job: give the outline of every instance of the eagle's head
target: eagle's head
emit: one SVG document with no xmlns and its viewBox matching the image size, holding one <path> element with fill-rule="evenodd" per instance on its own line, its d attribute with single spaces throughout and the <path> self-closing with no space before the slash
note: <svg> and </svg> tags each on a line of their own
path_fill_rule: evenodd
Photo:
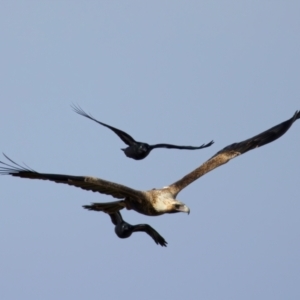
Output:
<svg viewBox="0 0 300 300">
<path fill-rule="evenodd" d="M 159 214 L 169 213 L 173 213 L 184 212 L 189 214 L 190 212 L 190 211 L 189 207 L 182 202 L 179 201 L 175 199 L 164 199 L 163 201 L 159 201 L 155 202 L 154 206 L 157 212 L 161 213 Z"/>
<path fill-rule="evenodd" d="M 172 201 L 168 207 L 169 208 L 167 212 L 167 213 L 171 213 L 184 212 L 189 214 L 190 212 L 190 208 L 182 202 L 178 201 L 179 200 L 176 200 Z"/>
<path fill-rule="evenodd" d="M 168 188 L 164 188 L 162 189 L 149 191 L 151 194 L 151 201 L 150 201 L 153 207 L 158 214 L 173 213 L 184 212 L 189 214 L 190 213 L 190 209 L 189 208 L 186 204 L 175 199 L 174 195 L 170 192 Z"/>
</svg>

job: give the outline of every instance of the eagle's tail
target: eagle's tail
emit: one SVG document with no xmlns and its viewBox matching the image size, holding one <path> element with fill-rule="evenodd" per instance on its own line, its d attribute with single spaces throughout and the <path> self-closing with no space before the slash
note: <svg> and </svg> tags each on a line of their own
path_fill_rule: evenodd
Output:
<svg viewBox="0 0 300 300">
<path fill-rule="evenodd" d="M 83 208 L 93 211 L 102 211 L 109 214 L 112 214 L 117 212 L 125 207 L 125 201 L 123 200 L 119 201 L 117 201 L 105 203 L 93 203 L 90 205 L 84 205 Z"/>
</svg>

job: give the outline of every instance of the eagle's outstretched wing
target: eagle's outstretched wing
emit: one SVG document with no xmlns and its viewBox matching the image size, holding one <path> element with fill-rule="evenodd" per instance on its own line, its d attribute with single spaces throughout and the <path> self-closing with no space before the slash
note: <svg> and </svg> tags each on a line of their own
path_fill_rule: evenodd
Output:
<svg viewBox="0 0 300 300">
<path fill-rule="evenodd" d="M 183 189 L 191 183 L 207 173 L 212 170 L 226 163 L 230 160 L 253 149 L 257 148 L 272 142 L 279 138 L 284 134 L 285 134 L 295 121 L 300 118 L 300 112 L 296 111 L 292 118 L 289 119 L 253 137 L 238 143 L 234 143 L 224 148 L 218 152 L 212 157 L 200 166 L 182 178 L 171 185 L 169 187 L 171 191 L 175 196 Z"/>
<path fill-rule="evenodd" d="M 73 186 L 81 188 L 85 190 L 96 192 L 113 196 L 115 198 L 119 199 L 123 199 L 127 197 L 134 197 L 141 196 L 142 192 L 132 189 L 123 185 L 101 179 L 100 178 L 85 176 L 74 176 L 70 175 L 54 174 L 40 173 L 28 168 L 23 167 L 13 161 L 4 154 L 4 156 L 13 164 L 8 164 L 4 162 L 0 161 L 1 166 L 0 167 L 0 175 L 9 175 L 22 178 L 35 179 L 46 180 L 53 181 L 57 183 L 67 184 Z"/>
</svg>

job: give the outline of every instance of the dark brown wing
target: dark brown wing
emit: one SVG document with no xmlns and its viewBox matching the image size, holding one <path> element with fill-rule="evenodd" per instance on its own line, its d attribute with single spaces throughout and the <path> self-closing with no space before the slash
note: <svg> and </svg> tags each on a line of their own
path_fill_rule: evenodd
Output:
<svg viewBox="0 0 300 300">
<path fill-rule="evenodd" d="M 119 211 L 118 211 L 114 213 L 107 213 L 110 217 L 113 224 L 116 225 L 122 222 L 123 220 L 121 215 Z M 95 203 L 91 204 L 93 205 L 83 205 L 82 207 L 88 210 L 93 211 L 99 211 L 95 205 L 94 205 Z M 102 209 L 101 211 L 103 211 Z"/>
<path fill-rule="evenodd" d="M 97 120 L 90 115 L 85 112 L 84 112 L 82 108 L 73 104 L 71 106 L 75 112 L 98 123 L 99 124 L 108 128 L 114 132 L 116 134 L 117 134 L 122 141 L 129 146 L 130 146 L 136 143 L 136 142 L 130 135 L 125 132 L 121 130 L 106 124 Z"/>
<path fill-rule="evenodd" d="M 8 164 L 4 162 L 0 161 L 1 166 L 0 169 L 0 175 L 9 175 L 22 178 L 35 179 L 54 181 L 54 182 L 66 184 L 84 189 L 85 190 L 96 192 L 113 196 L 115 198 L 119 199 L 123 199 L 126 197 L 140 197 L 142 194 L 142 192 L 134 190 L 128 187 L 112 182 L 93 177 L 85 176 L 78 176 L 55 174 L 39 173 L 31 169 L 22 167 L 4 155 L 13 165 Z"/>
<path fill-rule="evenodd" d="M 102 203 L 93 203 L 89 205 L 85 205 L 82 207 L 91 211 L 101 211 L 106 213 L 109 214 L 113 222 L 119 220 L 117 219 L 118 217 L 120 222 L 122 221 L 122 217 L 119 211 L 126 207 L 126 205 L 125 200 L 122 200 L 118 201 Z"/>
<path fill-rule="evenodd" d="M 180 191 L 191 183 L 207 173 L 212 170 L 226 163 L 237 156 L 247 152 L 258 147 L 265 145 L 272 142 L 282 136 L 291 126 L 296 120 L 300 118 L 300 112 L 296 111 L 293 117 L 255 136 L 251 138 L 238 143 L 231 144 L 215 154 L 215 155 L 199 167 L 176 182 L 169 186 L 172 193 L 176 196 Z"/>
</svg>

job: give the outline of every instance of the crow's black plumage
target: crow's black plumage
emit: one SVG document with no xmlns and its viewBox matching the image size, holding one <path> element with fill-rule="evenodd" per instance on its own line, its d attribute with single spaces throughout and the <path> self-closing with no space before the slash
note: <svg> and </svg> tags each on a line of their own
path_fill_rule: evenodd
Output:
<svg viewBox="0 0 300 300">
<path fill-rule="evenodd" d="M 210 146 L 215 142 L 213 141 L 209 142 L 208 144 L 204 144 L 200 146 L 180 146 L 162 143 L 153 145 L 150 145 L 146 143 L 135 141 L 130 135 L 123 131 L 111 126 L 97 120 L 90 115 L 85 112 L 82 108 L 78 106 L 72 105 L 73 110 L 77 113 L 96 122 L 101 125 L 106 127 L 113 131 L 128 147 L 121 149 L 127 157 L 137 160 L 141 160 L 148 156 L 151 151 L 156 148 L 180 149 L 183 150 L 197 150 L 205 148 Z"/>
<path fill-rule="evenodd" d="M 108 214 L 110 217 L 112 222 L 115 226 L 115 232 L 118 237 L 123 239 L 131 236 L 133 232 L 144 232 L 148 234 L 153 239 L 155 243 L 164 247 L 166 247 L 167 243 L 163 237 L 153 228 L 150 225 L 146 224 L 142 224 L 132 225 L 124 221 L 120 212 L 121 211 L 118 211 L 114 213 Z M 97 211 L 97 205 L 84 205 L 83 208 L 90 210 Z M 101 208 L 100 211 L 102 211 Z"/>
</svg>

